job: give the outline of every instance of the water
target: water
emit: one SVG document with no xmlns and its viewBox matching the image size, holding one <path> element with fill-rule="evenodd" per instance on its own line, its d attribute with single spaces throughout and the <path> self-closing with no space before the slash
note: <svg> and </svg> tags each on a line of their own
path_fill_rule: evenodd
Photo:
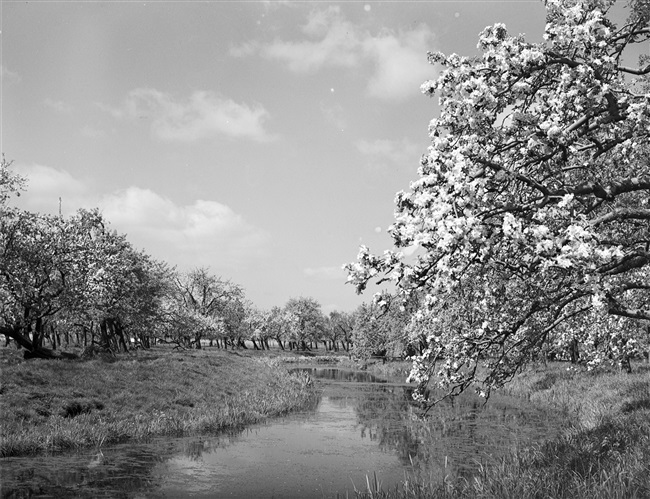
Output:
<svg viewBox="0 0 650 499">
<path fill-rule="evenodd" d="M 212 437 L 162 438 L 143 444 L 126 444 L 72 454 L 1 459 L 2 497 L 73 497 L 180 498 L 184 497 L 285 498 L 333 497 L 366 488 L 366 476 L 376 474 L 384 486 L 393 486 L 403 480 L 406 472 L 422 471 L 440 481 L 447 475 L 471 477 L 478 465 L 503 456 L 519 445 L 553 436 L 559 423 L 556 416 L 512 398 L 494 397 L 487 406 L 472 394 L 437 406 L 423 422 L 421 411 L 411 401 L 411 387 L 377 378 L 367 373 L 329 368 L 306 368 L 315 379 L 322 392 L 320 399 L 306 411 L 250 428 L 238 433 Z"/>
</svg>

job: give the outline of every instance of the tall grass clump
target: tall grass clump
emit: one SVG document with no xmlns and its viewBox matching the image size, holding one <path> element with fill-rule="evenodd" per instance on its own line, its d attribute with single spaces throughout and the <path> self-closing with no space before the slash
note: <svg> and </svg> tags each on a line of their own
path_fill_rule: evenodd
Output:
<svg viewBox="0 0 650 499">
<path fill-rule="evenodd" d="M 10 360 L 15 351 L 4 349 L 0 353 L 4 363 L 0 388 L 0 457 L 59 451 L 67 449 L 146 439 L 159 435 L 179 436 L 200 433 L 211 433 L 237 428 L 314 404 L 317 396 L 308 377 L 301 373 L 290 374 L 276 362 L 247 358 L 221 351 L 177 353 L 164 349 L 120 357 L 110 362 L 100 359 L 86 361 Z"/>
<path fill-rule="evenodd" d="M 603 370 L 591 372 L 585 370 L 567 369 L 564 363 L 537 368 L 518 377 L 507 389 L 512 394 L 526 397 L 535 403 L 553 406 L 564 414 L 567 424 L 558 438 L 534 448 L 521 450 L 476 480 L 473 489 L 475 497 L 538 497 L 615 498 L 650 497 L 650 366 L 638 365 L 635 374 Z"/>
</svg>

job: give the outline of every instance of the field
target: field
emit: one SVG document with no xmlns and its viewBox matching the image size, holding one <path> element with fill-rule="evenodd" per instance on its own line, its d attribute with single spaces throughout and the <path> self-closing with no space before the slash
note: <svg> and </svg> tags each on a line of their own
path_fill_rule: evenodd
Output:
<svg viewBox="0 0 650 499">
<path fill-rule="evenodd" d="M 106 357 L 83 361 L 22 360 L 22 352 L 11 348 L 0 348 L 2 375 L 0 387 L 0 412 L 1 430 L 0 457 L 46 452 L 144 439 L 157 435 L 182 435 L 217 432 L 250 424 L 297 409 L 314 402 L 316 396 L 307 377 L 290 375 L 278 362 L 268 359 L 243 357 L 237 353 L 220 350 L 175 352 L 170 349 L 156 349 L 124 355 L 116 358 Z"/>
</svg>

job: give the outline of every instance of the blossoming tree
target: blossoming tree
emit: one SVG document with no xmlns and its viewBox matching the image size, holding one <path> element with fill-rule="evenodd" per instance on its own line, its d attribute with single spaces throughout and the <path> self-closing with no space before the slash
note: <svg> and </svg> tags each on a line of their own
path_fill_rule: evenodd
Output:
<svg viewBox="0 0 650 499">
<path fill-rule="evenodd" d="M 233 349 L 240 346 L 244 342 L 241 338 L 242 333 L 245 328 L 243 323 L 245 318 L 244 301 L 244 291 L 242 287 L 228 280 L 212 275 L 207 268 L 201 267 L 193 269 L 186 273 L 179 273 L 175 278 L 175 291 L 172 295 L 172 303 L 167 303 L 171 315 L 176 323 L 174 329 L 173 340 L 179 344 L 193 344 L 197 350 L 201 348 L 202 339 L 216 341 L 217 346 L 227 347 L 229 341 Z M 190 323 L 194 324 L 188 329 Z"/>
<path fill-rule="evenodd" d="M 527 43 L 523 36 L 510 36 L 502 23 L 487 28 L 480 34 L 477 58 L 429 53 L 429 61 L 442 67 L 439 79 L 422 84 L 423 93 L 439 96 L 440 114 L 430 124 L 431 144 L 408 191 L 397 193 L 395 221 L 390 230 L 396 248 L 378 256 L 361 246 L 357 262 L 346 265 L 350 281 L 361 293 L 371 280 L 392 280 L 403 297 L 419 289 L 426 296 L 414 319 L 414 329 L 418 335 L 425 326 L 428 348 L 415 358 L 411 377 L 424 389 L 435 375 L 451 397 L 475 384 L 484 396 L 510 379 L 526 362 L 547 350 L 580 342 L 582 359 L 593 367 L 610 358 L 625 363 L 647 337 L 645 325 L 650 319 L 650 148 L 650 94 L 645 80 L 650 71 L 647 59 L 634 68 L 623 62 L 628 48 L 650 39 L 648 2 L 634 2 L 630 18 L 618 27 L 607 17 L 613 0 L 547 0 L 547 26 L 542 43 Z M 410 259 L 398 249 L 409 247 L 418 248 Z"/>
<path fill-rule="evenodd" d="M 168 270 L 165 264 L 156 261 L 143 252 L 135 250 L 124 236 L 107 227 L 108 223 L 98 210 L 81 210 L 69 217 L 33 213 L 10 206 L 9 200 L 23 188 L 24 180 L 12 171 L 10 163 L 3 159 L 0 163 L 0 333 L 26 349 L 27 356 L 47 358 L 74 357 L 73 353 L 54 353 L 61 332 L 67 337 L 71 329 L 90 330 L 92 342 L 98 325 L 98 342 L 102 347 L 127 350 L 131 339 L 148 344 L 149 329 L 159 318 L 160 302 L 165 292 Z M 46 336 L 52 344 L 52 349 L 43 347 Z"/>
<path fill-rule="evenodd" d="M 303 350 L 311 350 L 310 346 L 313 342 L 318 348 L 318 340 L 322 335 L 326 328 L 325 317 L 322 312 L 320 303 L 312 297 L 302 297 L 289 299 L 284 308 L 285 323 L 287 327 L 289 344 L 290 349 Z"/>
</svg>

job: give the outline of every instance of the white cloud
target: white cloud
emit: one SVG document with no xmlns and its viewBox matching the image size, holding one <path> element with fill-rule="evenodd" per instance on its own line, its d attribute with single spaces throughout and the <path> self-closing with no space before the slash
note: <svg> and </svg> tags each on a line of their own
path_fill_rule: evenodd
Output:
<svg viewBox="0 0 650 499">
<path fill-rule="evenodd" d="M 309 277 L 315 278 L 321 280 L 339 280 L 344 283 L 345 279 L 345 271 L 339 266 L 324 266 L 326 267 L 308 268 L 304 268 L 304 274 Z"/>
<path fill-rule="evenodd" d="M 345 27 L 353 27 L 350 23 L 345 22 L 341 14 L 339 6 L 330 6 L 325 10 L 312 10 L 309 15 L 307 22 L 301 29 L 305 34 L 313 36 L 326 36 L 330 35 L 332 31 L 330 28 L 333 24 L 341 25 Z"/>
<path fill-rule="evenodd" d="M 384 169 L 390 166 L 395 166 L 409 168 L 413 169 L 417 168 L 419 158 L 426 149 L 426 144 L 420 146 L 406 137 L 400 140 L 380 139 L 369 141 L 361 139 L 356 142 L 356 146 L 359 152 L 368 158 L 369 162 L 368 166 L 372 169 Z"/>
<path fill-rule="evenodd" d="M 399 34 L 387 34 L 377 37 L 369 37 L 364 40 L 364 51 L 375 61 L 375 71 L 368 84 L 368 90 L 371 95 L 378 98 L 392 98 L 407 95 L 418 95 L 420 86 L 425 81 L 433 78 L 433 67 L 427 62 L 427 49 L 431 50 L 430 43 L 431 33 L 425 26 Z"/>
<path fill-rule="evenodd" d="M 90 125 L 84 125 L 80 130 L 80 134 L 84 137 L 94 139 L 105 138 L 108 134 L 104 130 L 94 127 Z"/>
<path fill-rule="evenodd" d="M 136 187 L 129 188 L 105 197 L 99 205 L 108 220 L 129 235 L 129 240 L 140 243 L 154 254 L 158 253 L 169 262 L 195 266 L 200 264 L 223 269 L 244 265 L 249 261 L 264 255 L 269 241 L 269 235 L 253 226 L 229 207 L 215 201 L 197 200 L 192 205 L 180 206 L 150 190 Z"/>
<path fill-rule="evenodd" d="M 359 61 L 359 56 L 348 48 L 356 40 L 346 40 L 343 35 L 345 31 L 339 28 L 335 31 L 331 31 L 321 42 L 289 42 L 277 41 L 270 45 L 262 46 L 261 51 L 264 56 L 270 59 L 277 59 L 285 62 L 292 71 L 299 72 L 315 71 L 326 65 L 349 67 L 356 67 Z"/>
<path fill-rule="evenodd" d="M 259 43 L 253 41 L 248 42 L 237 46 L 230 46 L 229 52 L 232 57 L 243 57 L 252 55 L 256 53 L 259 49 Z"/>
<path fill-rule="evenodd" d="M 333 66 L 354 67 L 358 65 L 360 58 L 358 49 L 360 42 L 358 38 L 356 27 L 342 18 L 338 7 L 331 6 L 326 10 L 312 11 L 307 22 L 302 28 L 302 32 L 310 38 L 320 38 L 316 40 L 305 40 L 296 42 L 276 40 L 272 43 L 262 43 L 258 41 L 250 41 L 239 46 L 231 47 L 230 54 L 235 57 L 242 57 L 259 52 L 263 57 L 284 61 L 293 72 L 310 72 L 318 70 L 325 66 Z"/>
<path fill-rule="evenodd" d="M 165 197 L 148 189 L 132 186 L 116 192 L 105 194 L 98 193 L 89 184 L 74 178 L 68 172 L 40 165 L 15 169 L 29 179 L 27 190 L 15 203 L 22 208 L 45 213 L 58 213 L 58 197 L 62 198 L 63 214 L 69 214 L 80 208 L 98 207 L 115 229 L 128 235 L 128 239 L 135 247 L 143 249 L 153 256 L 171 264 L 186 268 L 203 265 L 222 272 L 249 265 L 265 255 L 270 243 L 270 237 L 268 233 L 252 225 L 226 205 L 211 200 L 198 200 L 188 205 L 180 205 Z"/>
<path fill-rule="evenodd" d="M 44 104 L 48 107 L 59 113 L 66 114 L 72 114 L 73 110 L 72 106 L 60 100 L 54 100 L 50 98 L 44 99 Z"/>
<path fill-rule="evenodd" d="M 341 131 L 347 129 L 347 120 L 345 116 L 345 111 L 343 107 L 339 104 L 332 106 L 321 104 L 321 111 L 326 121 L 332 125 L 337 129 Z"/>
<path fill-rule="evenodd" d="M 100 104 L 101 108 L 107 111 L 116 118 L 145 119 L 151 120 L 151 132 L 154 137 L 162 140 L 190 142 L 217 136 L 224 136 L 232 138 L 246 138 L 261 142 L 271 141 L 275 138 L 265 130 L 264 123 L 269 117 L 269 113 L 260 105 L 240 104 L 207 91 L 196 91 L 187 100 L 177 100 L 169 94 L 151 88 L 139 88 L 130 92 L 122 106 L 115 108 Z"/>
<path fill-rule="evenodd" d="M 19 74 L 15 72 L 10 70 L 4 65 L 0 65 L 0 75 L 2 80 L 2 84 L 6 87 L 20 82 L 21 78 Z"/>
<path fill-rule="evenodd" d="M 17 165 L 14 171 L 27 178 L 26 192 L 22 194 L 17 203 L 21 207 L 34 211 L 46 213 L 57 213 L 59 208 L 59 199 L 60 197 L 64 207 L 80 206 L 85 205 L 86 200 L 87 186 L 64 170 L 59 170 L 36 164 L 29 167 Z"/>
<path fill-rule="evenodd" d="M 325 10 L 313 10 L 302 30 L 306 39 L 295 41 L 276 40 L 271 43 L 264 43 L 253 41 L 231 49 L 231 55 L 240 57 L 257 53 L 266 58 L 282 61 L 294 72 L 314 72 L 326 67 L 336 67 L 353 68 L 358 71 L 365 65 L 371 67 L 371 73 L 368 79 L 367 89 L 370 96 L 385 99 L 400 99 L 420 94 L 419 89 L 422 82 L 433 77 L 433 69 L 427 60 L 427 51 L 432 50 L 433 36 L 428 28 L 424 25 L 412 30 L 395 32 L 386 30 L 374 35 L 358 26 L 346 20 L 338 7 L 330 7 Z"/>
<path fill-rule="evenodd" d="M 266 12 L 277 10 L 281 7 L 291 7 L 295 4 L 290 0 L 263 0 L 260 2 Z"/>
</svg>

